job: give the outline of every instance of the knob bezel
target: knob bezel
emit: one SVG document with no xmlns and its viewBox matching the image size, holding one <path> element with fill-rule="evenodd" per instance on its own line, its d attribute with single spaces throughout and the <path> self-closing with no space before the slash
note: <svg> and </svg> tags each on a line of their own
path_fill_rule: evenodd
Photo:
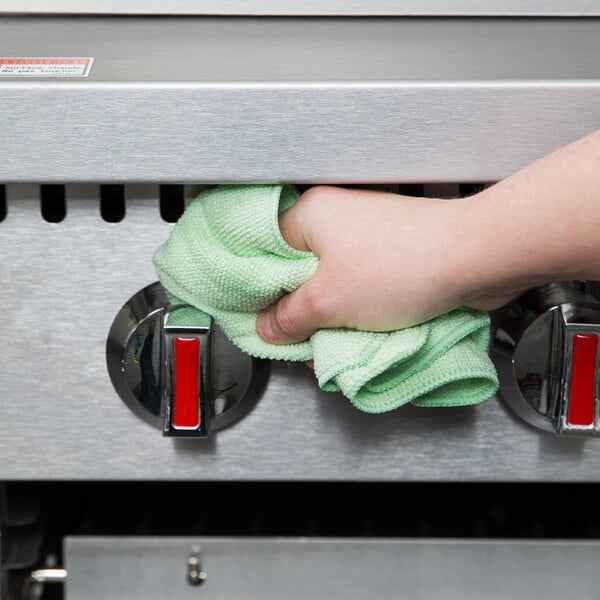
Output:
<svg viewBox="0 0 600 600">
<path fill-rule="evenodd" d="M 208 432 L 223 429 L 247 415 L 255 405 L 267 384 L 270 368 L 270 362 L 249 356 L 234 345 L 206 314 L 196 313 L 206 320 L 195 325 L 187 323 L 190 307 L 183 305 L 173 305 L 161 284 L 155 281 L 132 296 L 118 312 L 109 331 L 106 349 L 107 365 L 110 378 L 116 391 L 125 404 L 139 417 L 168 436 L 187 437 L 206 437 Z M 173 367 L 171 343 L 174 335 L 188 335 L 202 340 L 202 358 L 199 367 L 199 376 L 203 386 L 199 388 L 199 394 L 205 394 L 202 420 L 197 430 L 173 427 L 171 421 L 173 402 Z M 183 311 L 189 311 L 183 318 L 176 318 L 183 315 Z"/>
<path fill-rule="evenodd" d="M 600 282 L 569 281 L 555 283 L 533 289 L 493 315 L 492 323 L 493 329 L 491 356 L 497 368 L 500 384 L 500 395 L 506 403 L 519 417 L 536 428 L 562 436 L 574 436 L 595 437 L 600 436 L 600 378 L 598 374 L 600 357 L 596 354 L 593 390 L 593 423 L 584 425 L 571 423 L 568 415 L 571 396 L 574 339 L 582 335 L 600 336 Z"/>
</svg>

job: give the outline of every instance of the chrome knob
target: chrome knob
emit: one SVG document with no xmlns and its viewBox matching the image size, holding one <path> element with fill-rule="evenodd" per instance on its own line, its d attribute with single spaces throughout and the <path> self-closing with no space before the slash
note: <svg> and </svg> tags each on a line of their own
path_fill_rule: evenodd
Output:
<svg viewBox="0 0 600 600">
<path fill-rule="evenodd" d="M 163 435 L 175 437 L 207 437 L 209 433 L 236 421 L 250 411 L 260 396 L 268 377 L 268 362 L 252 358 L 234 346 L 214 324 L 209 316 L 183 304 L 172 304 L 161 285 L 157 282 L 139 291 L 119 311 L 110 330 L 107 343 L 107 366 L 113 386 L 126 405 L 147 422 L 162 430 Z"/>
<path fill-rule="evenodd" d="M 560 282 L 532 290 L 495 315 L 492 351 L 492 357 L 497 367 L 500 381 L 500 395 L 518 415 L 533 426 L 559 435 L 600 436 L 599 367 L 598 341 L 600 334 L 600 282 Z"/>
</svg>

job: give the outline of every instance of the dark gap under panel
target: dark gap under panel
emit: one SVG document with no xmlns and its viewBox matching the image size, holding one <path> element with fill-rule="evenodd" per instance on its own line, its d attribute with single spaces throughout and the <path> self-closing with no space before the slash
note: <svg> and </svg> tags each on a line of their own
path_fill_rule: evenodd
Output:
<svg viewBox="0 0 600 600">
<path fill-rule="evenodd" d="M 42 487 L 29 486 L 36 495 L 41 495 L 57 535 L 237 535 L 345 537 L 349 536 L 392 537 L 559 539 L 597 539 L 600 533 L 599 484 L 534 484 L 416 483 L 282 482 L 218 482 L 76 483 L 62 482 L 44 483 Z M 556 519 L 556 505 L 572 518 Z M 177 497 L 178 511 L 164 510 Z M 18 495 L 25 498 L 26 487 Z"/>
</svg>

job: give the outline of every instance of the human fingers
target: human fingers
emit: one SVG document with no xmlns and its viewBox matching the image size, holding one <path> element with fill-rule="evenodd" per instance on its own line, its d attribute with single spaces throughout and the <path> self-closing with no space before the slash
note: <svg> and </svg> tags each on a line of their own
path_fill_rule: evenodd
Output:
<svg viewBox="0 0 600 600">
<path fill-rule="evenodd" d="M 279 227 L 282 235 L 287 244 L 299 250 L 307 251 L 310 250 L 306 241 L 304 234 L 304 221 L 302 213 L 305 203 L 299 200 L 288 209 L 279 214 Z"/>
<path fill-rule="evenodd" d="M 315 275 L 300 287 L 265 309 L 257 316 L 256 329 L 260 337 L 269 343 L 278 344 L 288 344 L 300 342 L 306 339 L 319 329 L 336 326 L 327 294 L 322 292 L 327 287 L 320 285 L 319 268 Z"/>
</svg>

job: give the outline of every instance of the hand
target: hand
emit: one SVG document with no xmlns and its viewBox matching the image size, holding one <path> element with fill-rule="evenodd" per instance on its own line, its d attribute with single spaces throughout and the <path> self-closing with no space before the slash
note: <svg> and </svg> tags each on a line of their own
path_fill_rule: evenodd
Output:
<svg viewBox="0 0 600 600">
<path fill-rule="evenodd" d="M 307 338 L 317 329 L 329 327 L 345 327 L 376 331 L 392 330 L 420 323 L 465 303 L 464 277 L 461 273 L 465 259 L 468 208 L 470 201 L 406 197 L 392 194 L 320 186 L 308 189 L 294 206 L 280 215 L 280 227 L 285 240 L 296 249 L 313 251 L 321 260 L 314 276 L 301 287 L 261 313 L 257 321 L 257 331 L 265 340 L 275 343 L 293 343 Z M 475 299 L 473 305 L 479 308 L 496 308 L 516 294 L 491 292 L 487 297 Z"/>
</svg>

